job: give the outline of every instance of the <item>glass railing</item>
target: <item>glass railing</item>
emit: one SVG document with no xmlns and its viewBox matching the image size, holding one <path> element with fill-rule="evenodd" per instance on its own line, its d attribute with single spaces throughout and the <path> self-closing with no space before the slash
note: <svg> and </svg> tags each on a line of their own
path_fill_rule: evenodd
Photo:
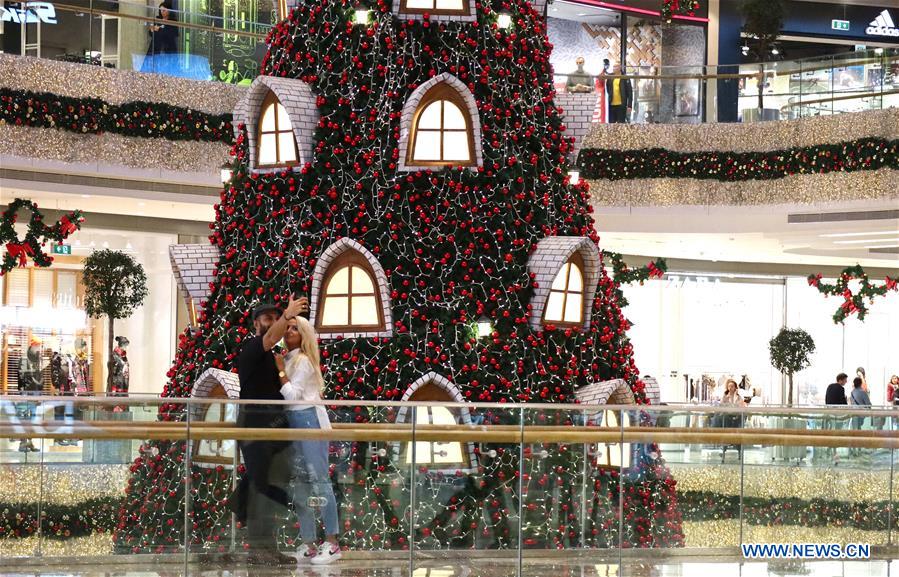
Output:
<svg viewBox="0 0 899 577">
<path fill-rule="evenodd" d="M 618 120 L 611 110 L 615 79 L 624 81 L 631 85 L 631 109 L 626 111 L 626 122 L 639 124 L 713 122 L 718 120 L 719 100 L 736 99 L 736 112 L 743 121 L 760 119 L 777 120 L 899 107 L 899 49 L 874 49 L 837 56 L 734 66 L 648 67 L 628 67 L 622 74 L 605 76 L 556 74 L 554 80 L 558 95 L 563 95 L 561 101 L 588 100 L 593 109 L 592 122 L 614 122 Z M 766 112 L 759 116 L 758 80 L 762 73 L 764 77 L 762 105 Z"/>
<path fill-rule="evenodd" d="M 280 411 L 225 399 L 6 397 L 0 398 L 0 560 L 4 569 L 64 561 L 68 564 L 161 562 L 214 563 L 221 568 L 250 561 L 266 545 L 292 555 L 302 543 L 336 535 L 345 559 L 409 572 L 475 566 L 491 575 L 555 575 L 567 563 L 609 566 L 618 575 L 674 550 L 695 559 L 741 560 L 739 545 L 777 543 L 861 544 L 873 560 L 896 556 L 895 490 L 898 412 L 890 410 L 748 407 L 469 404 L 333 402 L 280 419 Z M 318 428 L 325 417 L 331 429 Z"/>
<path fill-rule="evenodd" d="M 273 22 L 277 22 L 277 4 L 269 0 L 244 4 L 228 1 L 210 4 L 191 2 L 183 3 L 164 18 L 156 8 L 140 3 L 112 0 L 70 0 L 65 3 L 52 3 L 53 15 L 42 12 L 18 24 L 4 23 L 3 50 L 9 53 L 137 71 L 164 74 L 198 80 L 212 80 L 230 83 L 249 83 L 258 74 L 261 61 L 266 49 L 264 42 Z"/>
</svg>

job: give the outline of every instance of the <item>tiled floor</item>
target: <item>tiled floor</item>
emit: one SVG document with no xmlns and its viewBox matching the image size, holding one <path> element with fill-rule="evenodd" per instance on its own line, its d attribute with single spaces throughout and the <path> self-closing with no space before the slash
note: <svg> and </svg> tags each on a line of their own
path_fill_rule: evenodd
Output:
<svg viewBox="0 0 899 577">
<path fill-rule="evenodd" d="M 740 562 L 710 558 L 688 558 L 659 561 L 628 560 L 621 565 L 607 562 L 528 560 L 519 565 L 516 559 L 500 560 L 485 558 L 445 560 L 422 562 L 411 568 L 406 561 L 376 561 L 369 559 L 345 559 L 326 567 L 302 566 L 290 568 L 266 567 L 248 567 L 242 563 L 222 563 L 192 564 L 187 568 L 177 563 L 156 563 L 154 567 L 138 564 L 117 564 L 86 566 L 60 566 L 4 568 L 0 559 L 0 577 L 275 577 L 759 577 L 769 575 L 781 577 L 886 577 L 899 573 L 899 561 L 877 560 L 858 562 L 825 561 L 817 562 Z"/>
</svg>

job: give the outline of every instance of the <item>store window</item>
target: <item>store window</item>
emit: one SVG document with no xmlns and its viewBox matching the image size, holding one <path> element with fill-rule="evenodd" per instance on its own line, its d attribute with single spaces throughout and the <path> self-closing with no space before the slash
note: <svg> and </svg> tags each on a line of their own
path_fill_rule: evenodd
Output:
<svg viewBox="0 0 899 577">
<path fill-rule="evenodd" d="M 466 449 L 461 442 L 449 442 L 445 443 L 437 442 L 415 441 L 413 454 L 413 443 L 406 443 L 403 452 L 405 464 L 426 465 L 435 466 L 439 469 L 467 469 L 470 465 L 470 458 Z M 415 425 L 455 425 L 459 423 L 450 408 L 441 406 L 421 406 L 415 408 Z M 428 382 L 417 389 L 408 399 L 410 401 L 444 403 L 456 402 L 443 388 L 432 382 Z"/>
<path fill-rule="evenodd" d="M 318 309 L 317 328 L 323 332 L 329 333 L 356 330 L 380 331 L 385 329 L 383 310 L 380 296 L 372 267 L 362 254 L 353 250 L 348 250 L 333 260 L 325 277 L 321 299 Z"/>
<path fill-rule="evenodd" d="M 543 322 L 564 326 L 579 326 L 584 324 L 584 264 L 582 256 L 576 251 L 558 272 L 552 284 L 544 312 Z"/>
<path fill-rule="evenodd" d="M 435 166 L 444 165 L 467 166 L 475 164 L 474 137 L 471 120 L 467 112 L 468 108 L 464 100 L 457 90 L 446 83 L 440 83 L 431 88 L 420 101 L 413 122 L 409 147 L 407 155 L 407 164 L 413 165 Z"/>
<path fill-rule="evenodd" d="M 258 161 L 259 167 L 288 167 L 296 165 L 298 161 L 298 154 L 296 142 L 290 119 L 284 107 L 273 92 L 269 91 L 263 101 L 259 120 Z"/>
<path fill-rule="evenodd" d="M 400 12 L 410 14 L 422 14 L 426 12 L 430 14 L 463 15 L 469 14 L 469 0 L 402 0 L 401 5 Z"/>
</svg>

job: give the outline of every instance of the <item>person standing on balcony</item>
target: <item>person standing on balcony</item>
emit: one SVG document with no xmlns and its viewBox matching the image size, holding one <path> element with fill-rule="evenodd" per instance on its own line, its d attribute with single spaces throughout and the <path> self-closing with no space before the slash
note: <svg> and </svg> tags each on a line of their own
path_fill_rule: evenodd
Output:
<svg viewBox="0 0 899 577">
<path fill-rule="evenodd" d="M 295 492 L 293 502 L 300 525 L 299 529 L 302 543 L 298 549 L 298 558 L 308 560 L 313 564 L 326 564 L 341 558 L 341 550 L 337 538 L 338 528 L 338 512 L 330 476 L 328 440 L 294 440 L 293 447 Z M 292 429 L 309 429 L 330 430 L 331 426 L 325 408 L 321 405 L 310 405 L 301 403 L 321 400 L 324 381 L 321 370 L 317 336 L 311 323 L 306 318 L 299 317 L 289 320 L 284 339 L 288 352 L 284 355 L 275 355 L 281 384 L 280 392 L 285 399 L 299 403 L 291 406 L 286 415 Z M 309 503 L 313 495 L 319 498 L 327 541 L 320 546 L 316 547 L 317 523 Z"/>
<path fill-rule="evenodd" d="M 849 376 L 844 373 L 839 373 L 836 378 L 836 382 L 830 384 L 826 390 L 825 397 L 825 404 L 829 406 L 832 405 L 849 405 L 845 391 L 845 386 Z"/>
<path fill-rule="evenodd" d="M 277 504 L 286 507 L 288 501 L 286 491 L 290 479 L 289 442 L 261 440 L 240 440 L 239 447 L 247 470 L 238 491 L 238 498 L 246 501 L 247 541 L 250 548 L 249 565 L 288 565 L 296 563 L 296 558 L 279 553 L 277 546 L 277 530 L 280 525 Z M 287 422 L 284 407 L 269 402 L 285 400 L 280 391 L 283 372 L 279 373 L 275 358 L 274 348 L 286 332 L 289 321 L 308 309 L 308 300 L 304 297 L 295 300 L 292 294 L 283 314 L 274 304 L 261 304 L 253 310 L 253 325 L 257 335 L 244 340 L 238 360 L 238 370 L 240 385 L 240 398 L 264 401 L 258 404 L 242 405 L 238 420 L 238 427 L 261 429 L 287 428 Z"/>
<path fill-rule="evenodd" d="M 178 33 L 178 28 L 173 25 L 162 23 L 149 26 L 150 44 L 148 51 L 148 55 L 155 54 L 172 54 L 177 52 L 176 48 L 176 44 Z M 169 22 L 175 20 L 175 17 L 172 5 L 171 0 L 165 0 L 159 6 L 158 13 L 156 19 Z"/>
<path fill-rule="evenodd" d="M 567 92 L 572 93 L 587 93 L 592 92 L 591 83 L 591 77 L 584 69 L 584 64 L 585 60 L 583 56 L 578 56 L 576 60 L 577 69 L 568 75 L 568 79 L 566 84 Z"/>
<path fill-rule="evenodd" d="M 606 79 L 606 93 L 609 104 L 609 123 L 627 123 L 630 115 L 633 104 L 633 90 L 629 79 L 621 77 L 621 68 L 619 64 L 615 64 L 613 70 L 613 76 L 619 77 Z"/>
<path fill-rule="evenodd" d="M 887 386 L 887 403 L 891 405 L 899 405 L 899 375 L 891 375 L 891 377 L 889 382 Z"/>
<path fill-rule="evenodd" d="M 862 377 L 855 377 L 853 383 L 853 389 L 850 394 L 853 406 L 854 405 L 861 408 L 870 408 L 872 404 L 868 393 L 864 390 L 863 385 L 864 381 Z M 855 416 L 853 419 L 853 428 L 860 430 L 866 417 L 862 416 Z"/>
</svg>

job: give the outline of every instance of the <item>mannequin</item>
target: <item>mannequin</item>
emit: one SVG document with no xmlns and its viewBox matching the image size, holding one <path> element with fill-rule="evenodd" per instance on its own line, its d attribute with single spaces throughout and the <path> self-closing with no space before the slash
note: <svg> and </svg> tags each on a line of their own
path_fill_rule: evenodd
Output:
<svg viewBox="0 0 899 577">
<path fill-rule="evenodd" d="M 54 352 L 51 361 L 51 383 L 55 394 L 62 396 L 74 396 L 74 382 L 73 378 L 75 365 L 75 361 L 72 355 L 70 346 L 67 352 L 60 351 Z M 67 401 L 54 408 L 55 420 L 63 420 L 67 423 L 71 423 L 74 419 L 74 403 Z M 56 439 L 55 444 L 62 446 L 78 445 L 75 439 Z"/>
<path fill-rule="evenodd" d="M 84 338 L 79 337 L 75 342 L 75 346 L 74 363 L 72 367 L 73 371 L 71 377 L 75 394 L 86 394 L 90 392 L 92 388 L 90 383 L 89 364 L 89 359 L 87 351 L 87 343 Z"/>
<path fill-rule="evenodd" d="M 43 388 L 42 373 L 41 340 L 33 337 L 20 361 L 18 385 L 19 393 L 23 395 L 41 395 Z M 33 420 L 36 414 L 36 407 L 34 403 L 24 402 L 18 408 L 19 416 L 24 420 L 29 419 Z M 40 451 L 34 445 L 30 439 L 21 439 L 18 452 Z"/>
<path fill-rule="evenodd" d="M 115 396 L 127 396 L 129 388 L 130 374 L 129 362 L 127 358 L 127 348 L 130 342 L 125 336 L 116 336 L 115 339 L 117 345 L 110 360 L 109 387 L 110 393 Z"/>
</svg>

